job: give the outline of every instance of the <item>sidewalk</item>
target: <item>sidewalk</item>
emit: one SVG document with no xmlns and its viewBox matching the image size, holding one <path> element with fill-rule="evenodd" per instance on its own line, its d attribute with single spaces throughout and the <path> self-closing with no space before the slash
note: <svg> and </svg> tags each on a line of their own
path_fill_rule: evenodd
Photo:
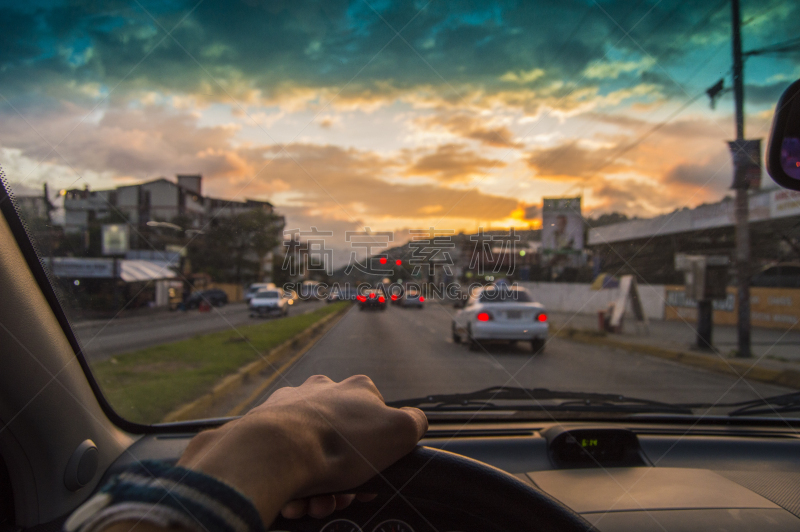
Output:
<svg viewBox="0 0 800 532">
<path fill-rule="evenodd" d="M 681 321 L 650 320 L 646 331 L 637 326 L 635 321 L 625 320 L 622 333 L 616 334 L 604 334 L 599 332 L 597 315 L 574 314 L 561 312 L 550 312 L 551 334 L 587 343 L 596 343 L 657 356 L 716 371 L 738 375 L 744 375 L 749 379 L 780 384 L 800 389 L 800 328 L 787 331 L 754 327 L 751 332 L 753 357 L 748 359 L 734 357 L 737 344 L 737 335 L 735 326 L 714 325 L 713 342 L 716 352 L 704 352 L 694 348 L 696 342 L 694 324 Z"/>
</svg>

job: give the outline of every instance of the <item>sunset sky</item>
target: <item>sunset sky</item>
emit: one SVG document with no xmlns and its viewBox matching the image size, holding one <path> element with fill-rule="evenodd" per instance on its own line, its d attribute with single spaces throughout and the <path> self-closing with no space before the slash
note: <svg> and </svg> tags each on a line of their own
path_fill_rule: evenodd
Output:
<svg viewBox="0 0 800 532">
<path fill-rule="evenodd" d="M 433 0 L 406 2 L 370 1 L 276 2 L 210 0 L 45 2 L 3 2 L 0 14 L 0 162 L 12 184 L 38 188 L 46 180 L 52 188 L 103 188 L 183 173 L 202 173 L 204 193 L 231 199 L 266 198 L 287 216 L 287 228 L 404 230 L 428 226 L 471 231 L 480 226 L 537 226 L 542 196 L 584 195 L 584 213 L 620 212 L 649 216 L 722 198 L 730 184 L 731 170 L 725 141 L 734 136 L 731 93 L 724 94 L 713 111 L 705 94 L 642 142 L 622 151 L 722 77 L 730 88 L 730 8 L 727 0 L 550 1 L 468 2 Z M 765 138 L 777 96 L 800 74 L 800 53 L 749 58 L 746 63 L 747 137 Z M 744 48 L 748 50 L 796 37 L 800 2 L 742 0 Z"/>
</svg>

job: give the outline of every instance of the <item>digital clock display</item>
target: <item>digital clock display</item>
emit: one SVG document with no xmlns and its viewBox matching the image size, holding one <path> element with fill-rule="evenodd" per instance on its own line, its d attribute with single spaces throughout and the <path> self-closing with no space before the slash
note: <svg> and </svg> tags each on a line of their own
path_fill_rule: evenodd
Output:
<svg viewBox="0 0 800 532">
<path fill-rule="evenodd" d="M 574 429 L 560 431 L 549 438 L 550 455 L 555 464 L 560 467 L 586 467 L 616 465 L 623 465 L 624 462 L 633 461 L 632 466 L 641 461 L 638 440 L 632 432 L 622 429 Z"/>
</svg>

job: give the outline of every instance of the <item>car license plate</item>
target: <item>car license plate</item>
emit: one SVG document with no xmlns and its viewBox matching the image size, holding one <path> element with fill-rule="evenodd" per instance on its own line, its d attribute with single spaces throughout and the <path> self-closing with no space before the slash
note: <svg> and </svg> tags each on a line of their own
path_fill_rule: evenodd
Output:
<svg viewBox="0 0 800 532">
<path fill-rule="evenodd" d="M 521 311 L 515 310 L 509 310 L 511 311 L 506 311 L 506 315 L 508 319 L 521 319 L 522 315 Z"/>
</svg>

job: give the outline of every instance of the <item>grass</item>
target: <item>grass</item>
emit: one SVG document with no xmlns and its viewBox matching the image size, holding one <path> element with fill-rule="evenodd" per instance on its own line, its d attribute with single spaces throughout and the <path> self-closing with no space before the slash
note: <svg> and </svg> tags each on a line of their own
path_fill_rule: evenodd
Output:
<svg viewBox="0 0 800 532">
<path fill-rule="evenodd" d="M 257 359 L 271 349 L 296 336 L 326 316 L 334 313 L 350 303 L 338 302 L 323 307 L 307 314 L 272 320 L 231 330 L 196 336 L 190 339 L 152 347 L 121 355 L 92 365 L 93 372 L 110 404 L 122 416 L 128 420 L 146 424 L 158 423 L 172 410 L 207 393 L 220 379 L 235 372 L 241 367 Z"/>
</svg>

